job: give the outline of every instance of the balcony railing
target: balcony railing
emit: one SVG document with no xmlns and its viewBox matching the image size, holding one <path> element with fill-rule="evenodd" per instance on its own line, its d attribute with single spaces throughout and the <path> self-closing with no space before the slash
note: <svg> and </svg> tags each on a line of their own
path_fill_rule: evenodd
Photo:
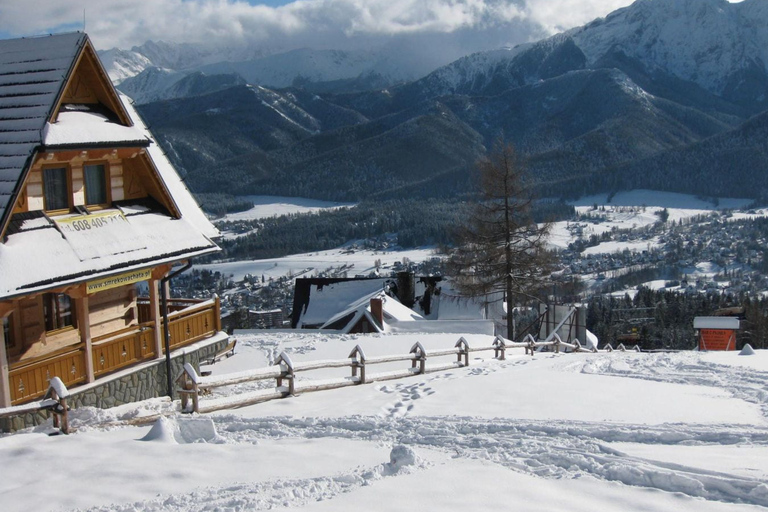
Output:
<svg viewBox="0 0 768 512">
<path fill-rule="evenodd" d="M 43 356 L 11 364 L 9 375 L 12 405 L 17 405 L 40 397 L 47 391 L 51 377 L 58 376 L 68 388 L 85 383 L 87 379 L 85 345 L 80 343 Z M 156 358 L 154 336 L 154 324 L 142 318 L 140 313 L 140 319 L 144 321 L 138 325 L 92 339 L 92 360 L 95 377 L 100 377 L 143 361 Z M 175 310 L 168 315 L 171 349 L 182 347 L 211 336 L 221 330 L 219 298 L 204 301 L 173 300 Z"/>
<path fill-rule="evenodd" d="M 12 365 L 9 372 L 10 390 L 12 404 L 16 405 L 43 396 L 49 387 L 50 379 L 57 376 L 69 387 L 84 383 L 87 379 L 85 364 L 85 348 L 83 343 L 70 346 L 47 355 L 17 363 Z"/>
<path fill-rule="evenodd" d="M 150 359 L 155 356 L 154 337 L 154 329 L 152 323 L 146 323 L 94 339 L 92 343 L 92 352 L 94 375 L 98 377 L 144 360 Z"/>
</svg>

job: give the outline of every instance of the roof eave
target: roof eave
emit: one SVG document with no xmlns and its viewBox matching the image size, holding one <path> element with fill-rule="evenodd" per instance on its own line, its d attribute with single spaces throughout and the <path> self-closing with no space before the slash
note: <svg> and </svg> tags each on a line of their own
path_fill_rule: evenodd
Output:
<svg viewBox="0 0 768 512">
<path fill-rule="evenodd" d="M 193 258 L 215 253 L 222 249 L 212 242 L 213 246 L 184 253 L 176 254 L 165 258 L 161 258 L 148 262 L 143 262 L 114 267 L 108 270 L 87 275 L 80 275 L 76 277 L 20 290 L 14 292 L 4 296 L 0 296 L 0 301 L 12 300 L 26 296 L 42 293 L 54 289 L 75 285 L 89 281 L 104 278 L 131 271 L 154 267 L 165 264 Z"/>
<path fill-rule="evenodd" d="M 40 151 L 44 152 L 70 150 L 94 150 L 116 148 L 146 148 L 151 145 L 151 141 L 147 139 L 143 139 L 139 140 L 114 142 L 103 142 L 81 143 L 63 144 L 45 145 L 40 147 Z"/>
</svg>

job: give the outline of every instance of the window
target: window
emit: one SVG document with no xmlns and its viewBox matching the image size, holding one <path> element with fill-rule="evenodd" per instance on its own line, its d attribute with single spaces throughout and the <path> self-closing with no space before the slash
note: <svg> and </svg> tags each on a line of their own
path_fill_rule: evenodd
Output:
<svg viewBox="0 0 768 512">
<path fill-rule="evenodd" d="M 73 321 L 74 318 L 71 298 L 65 294 L 48 293 L 43 296 L 44 311 L 46 331 L 54 331 L 75 325 Z"/>
<path fill-rule="evenodd" d="M 69 198 L 68 177 L 67 168 L 47 168 L 43 169 L 43 180 L 45 207 L 46 210 L 60 210 L 69 209 Z"/>
<path fill-rule="evenodd" d="M 107 204 L 106 172 L 105 165 L 101 164 L 95 165 L 85 165 L 84 169 L 85 193 L 86 205 L 92 205 Z"/>
<path fill-rule="evenodd" d="M 15 347 L 15 343 L 13 337 L 13 327 L 12 318 L 13 317 L 9 316 L 2 319 L 2 325 L 4 337 L 5 347 L 7 353 L 11 353 Z"/>
</svg>

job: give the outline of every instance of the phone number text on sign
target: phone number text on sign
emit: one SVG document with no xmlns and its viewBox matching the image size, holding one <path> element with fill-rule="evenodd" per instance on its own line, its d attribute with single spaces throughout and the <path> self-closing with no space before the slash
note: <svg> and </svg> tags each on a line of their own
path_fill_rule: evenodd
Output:
<svg viewBox="0 0 768 512">
<path fill-rule="evenodd" d="M 57 223 L 62 230 L 69 232 L 79 232 L 103 228 L 118 223 L 127 222 L 127 220 L 121 212 L 110 212 L 108 213 L 73 217 L 65 219 L 57 219 Z"/>
</svg>

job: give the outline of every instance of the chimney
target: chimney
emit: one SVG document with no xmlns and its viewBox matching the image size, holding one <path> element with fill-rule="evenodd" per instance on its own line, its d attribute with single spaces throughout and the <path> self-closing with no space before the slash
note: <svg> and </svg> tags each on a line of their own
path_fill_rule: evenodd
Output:
<svg viewBox="0 0 768 512">
<path fill-rule="evenodd" d="M 378 327 L 383 329 L 384 326 L 383 321 L 383 300 L 380 298 L 371 298 L 370 303 L 370 307 L 373 318 L 378 323 Z"/>
</svg>

